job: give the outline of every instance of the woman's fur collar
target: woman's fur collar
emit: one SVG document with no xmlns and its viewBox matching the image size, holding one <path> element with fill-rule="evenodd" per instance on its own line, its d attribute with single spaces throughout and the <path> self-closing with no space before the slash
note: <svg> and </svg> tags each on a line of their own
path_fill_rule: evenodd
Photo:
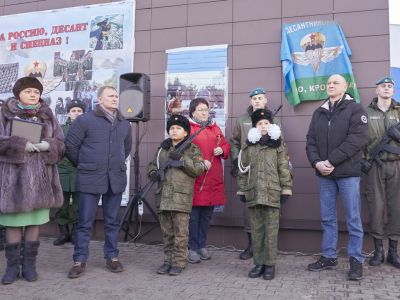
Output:
<svg viewBox="0 0 400 300">
<path fill-rule="evenodd" d="M 10 119 L 12 119 L 16 117 L 16 116 L 20 117 L 24 119 L 29 117 L 24 112 L 24 111 L 17 106 L 18 102 L 17 98 L 11 97 L 4 103 L 1 109 L 3 114 L 5 118 Z M 36 116 L 37 117 L 43 120 L 49 119 L 53 119 L 53 113 L 48 105 L 44 103 L 42 99 L 40 99 L 41 105 Z"/>
</svg>

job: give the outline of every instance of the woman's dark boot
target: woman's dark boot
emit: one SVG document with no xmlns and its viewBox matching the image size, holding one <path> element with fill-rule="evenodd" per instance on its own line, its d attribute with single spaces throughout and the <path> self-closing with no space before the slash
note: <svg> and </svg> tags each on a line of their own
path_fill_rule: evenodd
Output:
<svg viewBox="0 0 400 300">
<path fill-rule="evenodd" d="M 374 266 L 378 266 L 384 262 L 384 256 L 383 241 L 380 239 L 375 239 L 374 237 L 375 250 L 373 256 L 374 257 L 371 257 L 369 261 L 369 265 Z"/>
<path fill-rule="evenodd" d="M 59 236 L 53 243 L 53 245 L 57 246 L 65 244 L 65 243 L 70 241 L 70 236 L 69 229 L 68 225 L 58 225 L 59 231 L 60 232 Z"/>
<path fill-rule="evenodd" d="M 20 266 L 19 262 L 20 256 L 20 250 L 21 244 L 19 243 L 14 243 L 12 244 L 6 244 L 5 247 L 5 256 L 7 260 L 7 265 L 5 273 L 2 279 L 2 284 L 10 284 L 14 282 L 17 278 L 20 271 Z"/>
<path fill-rule="evenodd" d="M 387 257 L 387 262 L 397 268 L 400 268 L 400 261 L 399 257 L 397 253 L 397 249 L 398 241 L 396 240 L 390 240 L 389 238 L 389 249 Z"/>
<path fill-rule="evenodd" d="M 248 245 L 246 249 L 240 254 L 240 259 L 243 260 L 247 260 L 253 257 L 253 253 L 252 240 L 251 233 L 249 232 L 247 233 L 248 239 Z"/>
<path fill-rule="evenodd" d="M 38 250 L 40 243 L 40 241 L 25 241 L 23 252 L 22 271 L 22 276 L 25 280 L 30 282 L 35 281 L 38 279 L 38 275 L 36 271 L 36 259 L 38 254 Z"/>
</svg>

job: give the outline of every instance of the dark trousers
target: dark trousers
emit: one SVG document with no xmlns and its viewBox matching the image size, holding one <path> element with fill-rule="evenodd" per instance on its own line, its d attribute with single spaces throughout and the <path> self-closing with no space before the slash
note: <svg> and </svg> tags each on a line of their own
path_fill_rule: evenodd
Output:
<svg viewBox="0 0 400 300">
<path fill-rule="evenodd" d="M 76 192 L 63 192 L 64 200 L 63 205 L 56 211 L 55 216 L 55 220 L 57 224 L 61 225 L 76 224 L 78 221 L 78 193 Z M 72 196 L 72 202 L 70 206 L 70 199 Z"/>
<path fill-rule="evenodd" d="M 207 239 L 208 231 L 209 224 L 212 216 L 214 207 L 212 206 L 193 206 L 190 216 L 189 225 L 189 248 L 195 251 L 202 248 L 205 248 Z"/>
<path fill-rule="evenodd" d="M 365 191 L 368 207 L 370 222 L 370 234 L 377 239 L 384 239 L 388 238 L 394 240 L 400 240 L 400 187 L 399 183 L 400 177 L 400 160 L 394 161 L 384 161 L 381 167 L 374 163 L 373 162 L 372 167 L 368 174 L 363 177 L 366 182 L 366 186 Z"/>
<path fill-rule="evenodd" d="M 79 212 L 78 223 L 76 229 L 76 239 L 73 258 L 75 262 L 86 262 L 89 255 L 89 248 L 88 248 L 91 237 L 92 226 L 95 220 L 98 203 L 101 195 L 104 221 L 104 232 L 105 236 L 104 249 L 104 258 L 108 260 L 117 257 L 119 253 L 117 246 L 119 238 L 119 225 L 118 214 L 120 207 L 122 197 L 122 193 L 113 194 L 110 186 L 107 193 L 102 195 L 79 192 Z"/>
</svg>

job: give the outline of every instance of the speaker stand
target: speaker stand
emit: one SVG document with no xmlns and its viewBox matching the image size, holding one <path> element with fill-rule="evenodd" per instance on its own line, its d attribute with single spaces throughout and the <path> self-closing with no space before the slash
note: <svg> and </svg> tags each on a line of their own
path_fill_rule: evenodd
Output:
<svg viewBox="0 0 400 300">
<path fill-rule="evenodd" d="M 140 138 L 139 133 L 139 122 L 136 122 L 135 146 L 134 161 L 134 178 L 135 182 L 134 191 L 133 195 L 129 197 L 129 200 L 124 214 L 120 222 L 120 232 L 121 230 L 125 233 L 124 236 L 125 243 L 129 238 L 139 240 L 152 231 L 157 227 L 159 223 L 157 215 L 145 198 L 146 194 L 150 189 L 153 184 L 152 183 L 146 184 L 146 190 L 142 195 L 141 192 L 140 177 L 139 164 L 140 160 L 139 155 Z M 144 205 L 149 211 L 153 217 L 156 222 L 157 223 L 149 228 L 146 232 L 140 233 L 139 222 L 140 217 L 138 210 L 140 204 Z M 133 228 L 133 232 L 130 231 L 131 223 Z"/>
</svg>

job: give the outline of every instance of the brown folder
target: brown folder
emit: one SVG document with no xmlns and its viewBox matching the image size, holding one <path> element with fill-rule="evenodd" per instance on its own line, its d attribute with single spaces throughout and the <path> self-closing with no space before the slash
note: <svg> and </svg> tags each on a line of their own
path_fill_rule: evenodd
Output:
<svg viewBox="0 0 400 300">
<path fill-rule="evenodd" d="M 12 120 L 11 131 L 11 136 L 18 136 L 24 138 L 25 138 L 32 143 L 40 143 L 44 123 L 38 123 L 26 120 L 18 119 L 17 120 L 16 118 Z"/>
</svg>

